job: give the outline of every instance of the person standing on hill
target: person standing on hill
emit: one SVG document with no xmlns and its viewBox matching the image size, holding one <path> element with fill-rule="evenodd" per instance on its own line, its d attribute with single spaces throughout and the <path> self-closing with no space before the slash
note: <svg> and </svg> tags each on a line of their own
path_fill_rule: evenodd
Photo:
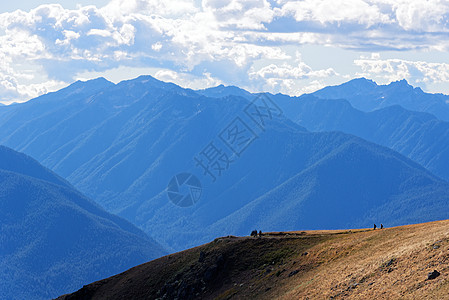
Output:
<svg viewBox="0 0 449 300">
<path fill-rule="evenodd" d="M 383 229 L 384 228 L 382 223 L 381 222 L 381 227 L 379 228 Z"/>
<path fill-rule="evenodd" d="M 376 230 L 377 227 L 375 223 L 373 229 L 374 230 Z"/>
</svg>

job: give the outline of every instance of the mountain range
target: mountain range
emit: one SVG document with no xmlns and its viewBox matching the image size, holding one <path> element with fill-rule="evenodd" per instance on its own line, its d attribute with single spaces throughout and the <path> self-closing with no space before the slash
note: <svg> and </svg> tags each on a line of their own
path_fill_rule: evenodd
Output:
<svg viewBox="0 0 449 300">
<path fill-rule="evenodd" d="M 444 179 L 449 180 L 449 126 L 449 122 L 445 122 L 428 113 L 409 111 L 398 105 L 394 105 L 371 112 L 363 112 L 353 108 L 346 100 L 336 100 L 318 99 L 312 96 L 303 96 L 298 99 L 292 118 L 297 123 L 312 131 L 339 131 L 355 135 L 367 140 L 390 148 L 413 160 Z"/>
<path fill-rule="evenodd" d="M 367 112 L 355 108 L 348 100 L 336 99 L 326 99 L 320 98 L 315 95 L 305 95 L 298 97 L 291 97 L 280 94 L 270 96 L 283 110 L 285 114 L 289 119 L 313 132 L 338 131 L 355 135 L 364 139 L 392 149 L 422 165 L 435 174 L 449 181 L 449 178 L 449 123 L 441 120 L 429 113 L 409 110 L 395 103 L 401 103 L 400 99 L 389 98 L 393 104 L 373 111 Z M 378 86 L 370 80 L 358 79 L 338 87 L 339 94 L 350 94 L 351 90 L 355 89 L 354 85 L 358 83 L 363 87 L 369 87 L 365 91 L 359 87 L 356 94 L 363 99 L 373 93 L 369 88 Z M 221 94 L 242 96 L 248 99 L 256 96 L 235 87 L 218 86 L 214 88 L 203 90 L 202 94 L 212 96 Z M 415 90 L 404 81 L 400 83 L 393 83 L 388 86 L 379 86 L 396 95 L 395 87 L 404 87 L 408 90 Z M 414 99 L 414 102 L 427 98 L 432 99 L 436 95 L 419 93 L 419 99 Z M 349 88 L 349 92 L 343 89 L 347 84 Z M 320 95 L 320 90 L 316 94 Z"/>
<path fill-rule="evenodd" d="M 323 99 L 345 99 L 350 102 L 354 108 L 364 111 L 372 111 L 394 105 L 399 105 L 411 111 L 426 112 L 434 115 L 441 120 L 445 121 L 449 121 L 449 96 L 442 94 L 436 94 L 426 93 L 420 88 L 415 88 L 408 84 L 407 80 L 402 80 L 391 83 L 387 85 L 377 85 L 374 81 L 363 78 L 358 78 L 337 86 L 328 86 L 312 94 Z"/>
<path fill-rule="evenodd" d="M 123 271 L 133 266 L 164 255 L 166 250 L 140 230 L 125 220 L 106 212 L 96 204 L 74 189 L 72 185 L 31 158 L 6 147 L 0 146 L 0 294 L 0 299 L 47 299 L 79 289 L 85 284 Z"/>
<path fill-rule="evenodd" d="M 183 249 L 203 243 L 219 235 L 245 234 L 254 228 L 265 230 L 321 229 L 368 226 L 375 222 L 396 225 L 443 219 L 448 217 L 449 184 L 417 163 L 392 150 L 343 132 L 311 132 L 342 129 L 320 126 L 320 104 L 326 105 L 327 115 L 321 117 L 333 123 L 332 106 L 349 103 L 333 99 L 321 102 L 314 96 L 295 98 L 284 95 L 252 94 L 236 87 L 219 87 L 198 91 L 189 90 L 145 75 L 135 79 L 114 84 L 102 78 L 85 82 L 77 82 L 62 90 L 39 97 L 25 103 L 0 108 L 0 143 L 31 156 L 66 179 L 83 193 L 110 211 L 125 218 L 142 229 L 171 251 Z M 175 174 L 194 174 L 201 183 L 201 197 L 194 206 L 180 207 L 172 203 L 166 195 Z M 238 127 L 245 129 L 246 135 L 238 152 L 227 144 L 225 137 L 236 140 Z M 219 163 L 223 169 L 203 169 L 198 161 L 205 161 L 211 150 L 216 150 L 215 167 Z M 385 125 L 393 138 L 395 122 L 384 123 L 376 111 L 369 114 L 380 129 Z M 412 113 L 417 127 L 421 126 L 420 120 L 446 125 L 429 114 Z M 385 115 L 395 121 L 398 108 L 387 107 Z M 313 101 L 317 102 L 315 115 L 310 115 L 311 122 L 304 120 L 315 105 Z M 444 155 L 446 147 L 444 142 L 435 152 Z M 351 114 L 363 113 L 350 108 Z M 409 148 L 417 141 L 410 140 Z M 359 127 L 359 122 L 354 121 L 354 127 Z M 375 140 L 366 133 L 366 139 Z"/>
</svg>

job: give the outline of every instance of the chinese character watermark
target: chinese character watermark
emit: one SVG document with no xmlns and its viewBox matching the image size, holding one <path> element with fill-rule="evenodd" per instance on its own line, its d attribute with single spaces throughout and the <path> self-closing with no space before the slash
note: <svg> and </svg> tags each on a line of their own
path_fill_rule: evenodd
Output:
<svg viewBox="0 0 449 300">
<path fill-rule="evenodd" d="M 236 117 L 219 135 L 219 137 L 223 142 L 235 155 L 240 156 L 258 137 L 256 133 L 239 117 Z"/>
<path fill-rule="evenodd" d="M 282 116 L 283 112 L 266 94 L 260 94 L 250 103 L 245 107 L 243 111 L 249 121 L 245 121 L 244 115 L 238 115 L 219 133 L 217 138 L 209 142 L 193 159 L 196 167 L 201 169 L 203 175 L 209 177 L 214 184 L 231 166 L 260 136 L 256 133 L 257 128 L 265 132 L 267 123 L 277 117 Z M 202 193 L 202 187 L 198 178 L 189 173 L 181 173 L 172 178 L 168 186 L 167 191 L 169 199 L 176 205 L 183 207 L 192 206 L 198 202 Z M 220 144 L 224 144 L 224 148 L 220 147 Z"/>
<path fill-rule="evenodd" d="M 283 113 L 279 106 L 274 102 L 265 94 L 261 94 L 252 101 L 244 110 L 247 115 L 265 132 L 266 122 L 273 120 L 274 117 L 280 117 Z"/>
</svg>

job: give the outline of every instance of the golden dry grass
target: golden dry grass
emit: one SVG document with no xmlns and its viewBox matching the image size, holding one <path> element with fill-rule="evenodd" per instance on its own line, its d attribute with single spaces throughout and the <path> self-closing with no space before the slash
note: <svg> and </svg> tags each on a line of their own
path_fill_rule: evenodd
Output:
<svg viewBox="0 0 449 300">
<path fill-rule="evenodd" d="M 277 290 L 265 297 L 268 299 L 274 297 L 282 299 L 417 299 L 449 299 L 449 286 L 447 281 L 449 274 L 449 221 L 442 221 L 378 230 L 361 231 L 352 233 L 345 233 L 334 231 L 307 232 L 308 235 L 319 234 L 331 234 L 336 236 L 309 249 L 306 260 L 318 262 L 318 266 L 312 270 L 286 280 Z M 435 269 L 442 273 L 437 279 L 427 280 L 427 274 Z"/>
<path fill-rule="evenodd" d="M 261 237 L 229 237 L 219 238 L 208 244 L 164 257 L 131 269 L 123 273 L 89 285 L 74 294 L 61 297 L 61 299 L 170 299 L 178 295 L 178 299 L 449 299 L 449 220 L 378 230 L 367 229 L 320 231 L 306 231 L 275 233 L 266 233 Z M 215 265 L 216 273 L 212 279 L 206 281 L 205 272 Z M 434 280 L 427 280 L 427 274 L 435 269 L 442 274 Z"/>
</svg>

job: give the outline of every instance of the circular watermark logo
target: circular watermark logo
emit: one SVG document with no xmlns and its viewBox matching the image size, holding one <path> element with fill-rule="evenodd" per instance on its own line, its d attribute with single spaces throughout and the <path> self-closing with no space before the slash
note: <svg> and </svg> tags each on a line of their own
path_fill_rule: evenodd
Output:
<svg viewBox="0 0 449 300">
<path fill-rule="evenodd" d="M 202 186 L 200 181 L 195 175 L 188 173 L 180 173 L 172 178 L 169 183 L 167 189 L 168 198 L 176 205 L 182 207 L 188 207 L 193 205 L 198 202 L 202 194 Z"/>
</svg>

